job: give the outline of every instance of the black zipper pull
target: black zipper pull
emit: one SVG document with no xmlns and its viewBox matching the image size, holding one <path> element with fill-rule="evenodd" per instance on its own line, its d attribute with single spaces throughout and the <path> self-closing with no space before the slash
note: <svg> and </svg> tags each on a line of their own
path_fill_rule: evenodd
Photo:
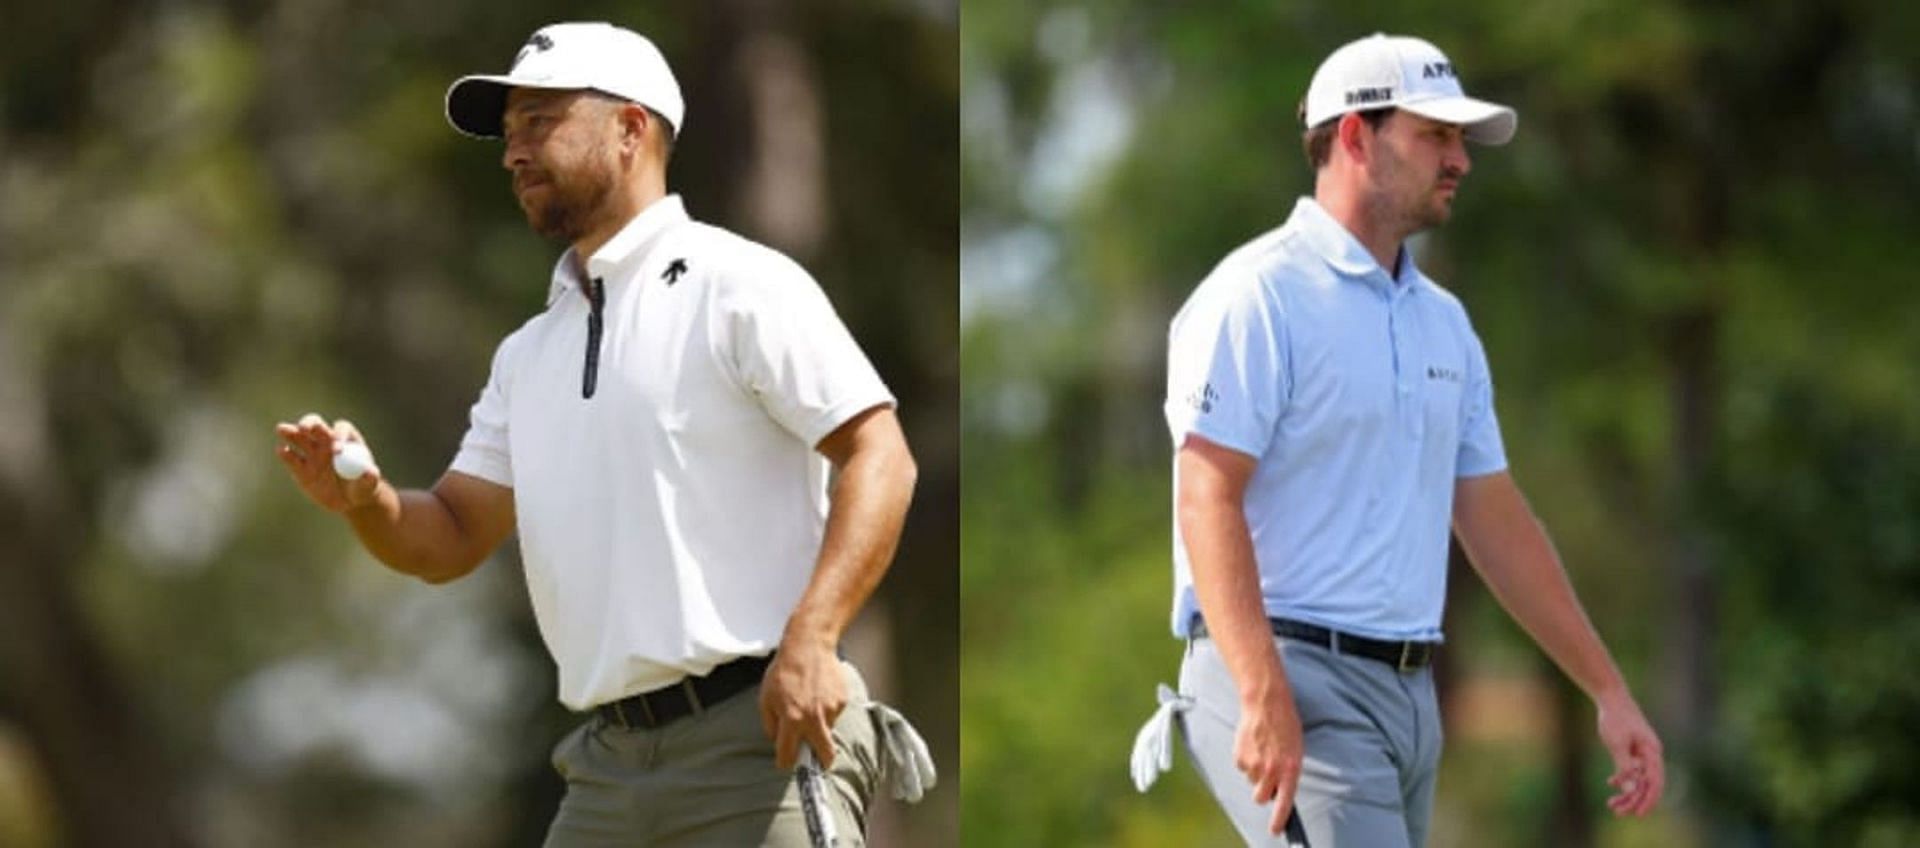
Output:
<svg viewBox="0 0 1920 848">
<path fill-rule="evenodd" d="M 587 400 L 593 397 L 597 383 L 597 374 L 603 321 L 602 314 L 604 303 L 604 289 L 602 279 L 597 277 L 591 280 L 589 291 L 590 311 L 588 318 L 588 333 L 583 370 L 582 397 Z"/>
</svg>

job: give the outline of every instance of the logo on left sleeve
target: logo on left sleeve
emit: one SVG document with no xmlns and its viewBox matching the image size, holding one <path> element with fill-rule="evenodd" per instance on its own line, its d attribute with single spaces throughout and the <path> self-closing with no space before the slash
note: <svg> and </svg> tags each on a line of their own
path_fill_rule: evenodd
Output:
<svg viewBox="0 0 1920 848">
<path fill-rule="evenodd" d="M 1219 401 L 1219 395 L 1211 386 L 1210 382 L 1192 392 L 1186 397 L 1186 401 L 1190 406 L 1203 414 L 1210 413 L 1213 407 Z"/>
</svg>

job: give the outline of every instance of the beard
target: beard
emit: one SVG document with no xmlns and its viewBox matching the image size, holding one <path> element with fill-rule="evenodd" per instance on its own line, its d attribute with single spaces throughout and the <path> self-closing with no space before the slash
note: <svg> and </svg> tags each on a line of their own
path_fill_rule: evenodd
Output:
<svg viewBox="0 0 1920 848">
<path fill-rule="evenodd" d="M 1411 232 L 1418 232 L 1435 228 L 1448 221 L 1451 214 L 1451 199 L 1438 196 L 1437 187 L 1428 187 L 1411 206 L 1406 215 L 1407 224 Z"/>
<path fill-rule="evenodd" d="M 563 170 L 534 168 L 515 178 L 515 193 L 532 230 L 546 238 L 567 242 L 575 241 L 589 232 L 601 216 L 615 185 L 614 173 L 605 164 L 600 150 L 595 149 L 574 168 Z"/>
<path fill-rule="evenodd" d="M 1439 194 L 1442 182 L 1453 182 L 1456 195 L 1462 174 L 1451 168 L 1443 168 L 1429 178 L 1420 177 L 1409 163 L 1393 154 L 1389 148 L 1382 146 L 1377 178 L 1383 185 L 1392 186 L 1384 193 L 1382 206 L 1389 219 L 1395 222 L 1395 228 L 1409 235 L 1438 227 L 1448 221 L 1451 215 L 1452 198 Z"/>
</svg>

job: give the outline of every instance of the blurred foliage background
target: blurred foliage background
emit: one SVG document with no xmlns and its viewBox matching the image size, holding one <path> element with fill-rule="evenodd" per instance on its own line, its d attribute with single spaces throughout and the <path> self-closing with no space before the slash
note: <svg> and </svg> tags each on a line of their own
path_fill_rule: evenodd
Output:
<svg viewBox="0 0 1920 848">
<path fill-rule="evenodd" d="M 1314 68 L 1335 46 L 1379 30 L 1422 35 L 1449 53 L 1471 93 L 1517 106 L 1521 130 L 1510 147 L 1478 149 L 1449 226 L 1415 240 L 1422 268 L 1463 297 L 1489 350 L 1512 468 L 1556 539 L 1585 603 L 1668 744 L 1671 787 L 1663 810 L 1645 821 L 1612 821 L 1604 812 L 1606 757 L 1595 739 L 1592 710 L 1517 630 L 1455 555 L 1441 680 L 1448 728 L 1434 846 L 1905 846 L 1920 838 L 1920 454 L 1920 247 L 1920 11 L 1899 2 L 1491 0 L 1475 4 L 967 0 L 961 36 L 963 456 L 963 827 L 974 844 L 1144 846 L 1235 843 L 1186 761 L 1144 797 L 1127 780 L 1126 755 L 1158 682 L 1175 680 L 1181 647 L 1168 636 L 1171 450 L 1160 415 L 1166 324 L 1187 293 L 1231 248 L 1280 223 L 1311 184 L 1294 111 Z"/>
<path fill-rule="evenodd" d="M 498 145 L 459 137 L 442 119 L 442 92 L 460 73 L 503 71 L 531 31 L 556 19 L 612 20 L 652 36 L 675 65 L 690 107 L 669 180 L 695 215 L 783 248 L 813 271 L 897 395 L 922 478 L 894 572 L 847 643 L 882 697 L 900 705 L 928 736 L 948 780 L 922 805 L 877 811 L 876 845 L 957 845 L 958 669 L 957 6 L 949 0 L 717 0 L 700 4 L 467 2 L 0 0 L 0 389 L 0 846 L 520 846 L 538 844 L 563 788 L 548 764 L 549 749 L 576 719 L 555 703 L 552 665 L 535 634 L 513 545 L 474 576 L 441 590 L 391 574 L 361 552 L 342 523 L 306 504 L 273 458 L 272 424 L 312 410 L 358 422 L 396 483 L 428 485 L 450 461 L 498 340 L 540 308 L 557 247 L 531 235 L 511 197 Z"/>
</svg>

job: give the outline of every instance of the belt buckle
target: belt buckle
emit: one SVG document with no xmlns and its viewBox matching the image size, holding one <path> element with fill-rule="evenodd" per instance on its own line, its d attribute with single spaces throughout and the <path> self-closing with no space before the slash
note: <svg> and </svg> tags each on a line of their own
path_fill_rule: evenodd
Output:
<svg viewBox="0 0 1920 848">
<path fill-rule="evenodd" d="M 1416 643 L 1410 640 L 1401 642 L 1400 658 L 1396 664 L 1397 671 L 1403 674 L 1409 673 L 1419 668 L 1411 664 Z"/>
</svg>

